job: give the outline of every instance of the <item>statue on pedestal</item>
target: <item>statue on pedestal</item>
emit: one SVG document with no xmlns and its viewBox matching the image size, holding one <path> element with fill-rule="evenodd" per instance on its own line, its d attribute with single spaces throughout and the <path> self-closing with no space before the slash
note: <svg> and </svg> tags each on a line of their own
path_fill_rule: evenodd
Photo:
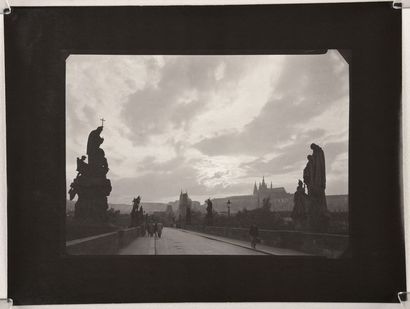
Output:
<svg viewBox="0 0 410 309">
<path fill-rule="evenodd" d="M 139 221 L 142 221 L 140 217 L 140 209 L 139 209 L 141 197 L 139 195 L 138 197 L 133 199 L 133 205 L 132 210 L 130 214 L 131 218 L 131 222 L 130 227 L 134 227 L 138 226 L 141 222 Z M 142 205 L 141 208 L 142 210 Z"/>
<path fill-rule="evenodd" d="M 300 179 L 298 182 L 298 186 L 294 195 L 294 207 L 291 216 L 293 220 L 295 229 L 298 230 L 303 230 L 307 228 L 308 209 L 307 208 L 307 196 L 305 192 L 305 186 L 304 188 L 303 183 Z"/>
<path fill-rule="evenodd" d="M 307 157 L 308 161 L 303 171 L 303 180 L 306 186 L 309 195 L 310 189 L 311 191 L 313 172 L 313 157 L 312 155 L 308 155 Z"/>
<path fill-rule="evenodd" d="M 329 215 L 327 208 L 326 195 L 325 196 L 326 182 L 325 157 L 322 148 L 316 144 L 312 143 L 310 147 L 313 151 L 312 155 L 308 155 L 308 161 L 303 173 L 304 182 L 308 190 L 307 196 L 308 198 L 307 204 L 308 204 L 307 210 L 308 220 L 308 229 L 312 231 L 322 232 L 326 232 L 328 227 Z"/>
<path fill-rule="evenodd" d="M 207 204 L 206 211 L 207 211 L 206 218 L 206 225 L 210 225 L 209 226 L 213 224 L 213 205 L 209 197 L 205 202 Z"/>
<path fill-rule="evenodd" d="M 103 222 L 107 219 L 106 214 L 108 207 L 107 196 L 109 196 L 112 189 L 110 180 L 105 177 L 109 170 L 108 163 L 104 151 L 100 147 L 104 140 L 100 135 L 103 130 L 103 125 L 90 132 L 87 144 L 88 163 L 85 162 L 86 156 L 77 159 L 77 169 L 78 174 L 71 184 L 69 192 L 70 200 L 73 200 L 77 194 L 78 199 L 75 205 L 75 218 L 93 222 Z"/>
</svg>

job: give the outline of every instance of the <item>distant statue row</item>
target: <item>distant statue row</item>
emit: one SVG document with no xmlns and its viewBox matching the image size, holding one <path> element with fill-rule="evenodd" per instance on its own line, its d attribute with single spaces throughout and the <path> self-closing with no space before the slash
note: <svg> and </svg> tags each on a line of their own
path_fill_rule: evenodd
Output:
<svg viewBox="0 0 410 309">
<path fill-rule="evenodd" d="M 306 230 L 320 232 L 326 232 L 328 228 L 329 214 L 327 209 L 326 194 L 325 196 L 326 182 L 325 157 L 322 148 L 312 142 L 310 148 L 312 149 L 313 153 L 307 156 L 308 161 L 303 171 L 303 183 L 300 179 L 298 182 L 298 186 L 294 195 L 294 206 L 292 214 L 292 218 L 295 225 L 295 229 L 300 230 Z M 307 194 L 305 191 L 307 188 Z"/>
<path fill-rule="evenodd" d="M 73 200 L 77 194 L 78 200 L 75 205 L 75 218 L 96 222 L 103 222 L 106 218 L 108 206 L 107 196 L 109 196 L 112 189 L 110 180 L 105 177 L 109 170 L 108 163 L 104 151 L 100 146 L 104 140 L 100 135 L 103 130 L 103 126 L 99 126 L 94 130 L 90 132 L 87 143 L 87 147 L 88 163 L 84 162 L 87 158 L 84 154 L 81 158 L 77 158 L 77 170 L 78 174 L 71 184 L 69 192 L 70 200 Z"/>
</svg>

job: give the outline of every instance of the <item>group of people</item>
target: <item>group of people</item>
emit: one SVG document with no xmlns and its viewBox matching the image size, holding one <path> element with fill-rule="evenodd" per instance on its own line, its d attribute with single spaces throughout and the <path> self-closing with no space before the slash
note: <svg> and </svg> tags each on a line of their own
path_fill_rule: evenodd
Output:
<svg viewBox="0 0 410 309">
<path fill-rule="evenodd" d="M 141 199 L 140 195 L 139 197 L 133 199 L 133 207 L 131 213 L 130 212 L 131 220 L 130 227 L 141 226 L 141 233 L 143 236 L 156 237 L 161 238 L 163 226 L 162 222 L 148 222 L 148 214 L 144 214 L 143 208 L 141 204 L 140 206 Z"/>
<path fill-rule="evenodd" d="M 154 237 L 155 237 L 161 238 L 163 228 L 163 224 L 160 222 L 151 222 L 149 223 L 145 223 L 141 225 L 142 233 L 143 236 Z"/>
</svg>

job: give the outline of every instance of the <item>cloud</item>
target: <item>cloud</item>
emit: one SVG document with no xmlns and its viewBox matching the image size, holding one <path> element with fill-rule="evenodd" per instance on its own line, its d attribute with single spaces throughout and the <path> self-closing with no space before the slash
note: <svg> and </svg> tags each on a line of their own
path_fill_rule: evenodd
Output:
<svg viewBox="0 0 410 309">
<path fill-rule="evenodd" d="M 335 50 L 323 55 L 186 56 L 92 55 L 72 55 L 67 60 L 67 95 L 66 99 L 67 131 L 67 182 L 75 176 L 75 158 L 84 154 L 88 133 L 98 125 L 101 117 L 106 119 L 103 134 L 105 140 L 103 145 L 110 167 L 109 177 L 112 181 L 113 189 L 110 202 L 129 202 L 130 197 L 140 193 L 146 201 L 177 199 L 180 189 L 187 189 L 195 197 L 250 194 L 253 182 L 263 175 L 269 176 L 277 186 L 284 186 L 289 190 L 294 190 L 294 184 L 304 166 L 310 143 L 315 142 L 324 148 L 327 161 L 329 193 L 347 193 L 348 116 L 349 112 L 348 65 Z"/>
<path fill-rule="evenodd" d="M 329 125 L 336 131 L 341 129 L 347 132 L 348 122 L 348 79 L 347 64 L 342 70 L 334 52 L 324 56 L 289 56 L 284 64 L 284 68 L 266 103 L 257 116 L 240 131 L 232 132 L 225 134 L 218 134 L 213 137 L 203 139 L 195 145 L 201 151 L 206 154 L 215 155 L 219 153 L 246 154 L 262 155 L 267 152 L 275 151 L 284 143 L 290 140 L 296 140 L 294 136 L 300 135 L 313 128 L 321 128 L 329 131 Z"/>
</svg>

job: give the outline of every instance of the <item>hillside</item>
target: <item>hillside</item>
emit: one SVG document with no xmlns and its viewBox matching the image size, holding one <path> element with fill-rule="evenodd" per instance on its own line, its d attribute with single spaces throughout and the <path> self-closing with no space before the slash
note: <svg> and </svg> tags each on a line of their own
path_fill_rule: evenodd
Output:
<svg viewBox="0 0 410 309">
<path fill-rule="evenodd" d="M 167 204 L 163 203 L 143 202 L 142 203 L 143 209 L 148 213 L 152 213 L 155 211 L 165 211 L 166 209 Z M 115 210 L 119 210 L 121 214 L 128 214 L 130 213 L 132 209 L 132 205 L 122 204 L 113 204 L 109 203 L 109 208 L 113 208 Z M 73 212 L 75 208 L 75 201 L 66 200 L 66 212 Z"/>
<path fill-rule="evenodd" d="M 328 210 L 331 212 L 344 212 L 348 211 L 348 195 L 328 195 L 327 198 Z M 142 202 L 143 209 L 148 213 L 152 213 L 155 211 L 165 211 L 167 204 L 165 203 Z M 113 204 L 109 203 L 109 208 L 113 208 L 115 210 L 119 210 L 121 214 L 130 214 L 133 205 L 121 204 Z M 293 207 L 293 201 L 294 200 L 290 199 L 286 202 L 281 205 L 274 205 L 273 210 L 278 211 L 292 211 Z M 193 210 L 198 211 L 205 213 L 206 205 L 202 205 L 198 202 L 194 201 L 192 205 Z M 227 207 L 225 203 L 220 205 L 218 203 L 214 203 L 214 210 L 218 212 L 227 212 Z M 244 209 L 243 205 L 235 203 L 231 203 L 231 213 L 235 213 Z M 75 207 L 75 201 L 71 201 L 67 200 L 66 207 L 66 212 L 73 212 Z M 178 207 L 178 201 L 174 202 L 169 202 L 173 207 L 173 211 L 177 211 Z M 251 206 L 245 207 L 249 210 L 256 208 Z"/>
</svg>

